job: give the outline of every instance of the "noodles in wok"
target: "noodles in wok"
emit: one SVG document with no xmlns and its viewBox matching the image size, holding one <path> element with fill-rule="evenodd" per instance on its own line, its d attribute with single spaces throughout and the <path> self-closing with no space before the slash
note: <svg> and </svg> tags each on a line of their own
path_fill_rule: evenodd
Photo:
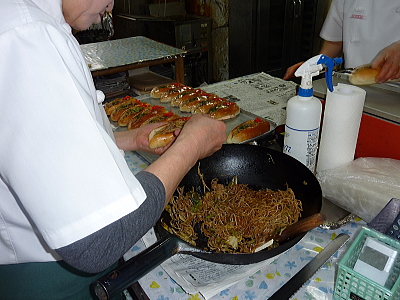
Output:
<svg viewBox="0 0 400 300">
<path fill-rule="evenodd" d="M 284 191 L 280 190 L 276 191 L 265 189 L 254 191 L 246 185 L 238 183 L 235 177 L 231 184 L 226 185 L 220 184 L 216 178 L 211 183 L 211 189 L 204 184 L 204 196 L 198 195 L 194 190 L 184 193 L 182 188 L 177 188 L 178 195 L 172 198 L 166 209 L 171 216 L 171 220 L 169 225 L 162 222 L 164 228 L 189 243 L 196 246 L 196 240 L 205 237 L 207 241 L 207 246 L 205 250 L 209 251 L 229 253 L 252 253 L 257 248 L 263 245 L 287 226 L 298 221 L 303 207 L 301 201 L 296 199 L 292 190 L 288 188 Z"/>
</svg>

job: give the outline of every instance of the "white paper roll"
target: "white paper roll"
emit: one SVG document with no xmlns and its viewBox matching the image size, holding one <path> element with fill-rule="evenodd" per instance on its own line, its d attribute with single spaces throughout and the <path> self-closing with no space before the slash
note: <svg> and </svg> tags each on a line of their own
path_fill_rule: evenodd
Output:
<svg viewBox="0 0 400 300">
<path fill-rule="evenodd" d="M 316 171 L 318 172 L 339 167 L 354 160 L 354 156 L 366 93 L 364 89 L 352 85 L 342 84 L 339 83 L 331 93 L 328 89 L 326 100 L 319 149 L 317 165 Z"/>
</svg>

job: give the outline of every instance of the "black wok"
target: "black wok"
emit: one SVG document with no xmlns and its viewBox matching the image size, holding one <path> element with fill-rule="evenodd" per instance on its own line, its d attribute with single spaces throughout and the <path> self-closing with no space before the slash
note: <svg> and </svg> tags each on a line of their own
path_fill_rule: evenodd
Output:
<svg viewBox="0 0 400 300">
<path fill-rule="evenodd" d="M 209 185 L 212 179 L 218 178 L 221 183 L 228 184 L 234 176 L 238 176 L 238 182 L 246 184 L 255 189 L 269 188 L 275 190 L 285 190 L 288 186 L 293 190 L 296 198 L 302 200 L 303 210 L 301 218 L 309 217 L 320 212 L 322 204 L 322 192 L 318 181 L 310 170 L 297 160 L 276 150 L 250 145 L 225 145 L 211 156 L 199 161 L 184 177 L 179 186 L 184 186 L 186 192 L 193 187 L 202 194 L 203 186 L 198 174 L 198 166 L 200 162 L 200 171 L 204 176 L 205 183 Z M 100 299 L 107 299 L 114 294 L 124 289 L 139 279 L 167 259 L 177 253 L 188 254 L 209 261 L 226 264 L 235 264 L 239 265 L 255 263 L 271 258 L 285 251 L 293 246 L 303 237 L 305 233 L 299 235 L 270 250 L 266 249 L 255 253 L 236 254 L 209 252 L 188 244 L 176 236 L 162 229 L 159 221 L 156 228 L 161 238 L 158 242 L 121 265 L 113 271 L 98 280 L 94 285 L 96 293 Z M 165 211 L 161 218 L 168 222 L 169 216 Z"/>
</svg>

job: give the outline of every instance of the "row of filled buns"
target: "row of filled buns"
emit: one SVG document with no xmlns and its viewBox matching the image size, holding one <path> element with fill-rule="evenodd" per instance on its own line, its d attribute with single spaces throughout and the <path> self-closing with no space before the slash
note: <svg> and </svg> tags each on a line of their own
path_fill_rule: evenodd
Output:
<svg viewBox="0 0 400 300">
<path fill-rule="evenodd" d="M 161 103 L 179 107 L 182 112 L 209 114 L 213 118 L 221 120 L 232 118 L 236 116 L 240 113 L 240 109 L 236 103 L 229 101 L 214 94 L 204 92 L 200 89 L 195 89 L 179 83 L 173 83 L 156 87 L 151 90 L 150 94 L 152 98 L 160 99 Z M 118 126 L 126 126 L 128 130 L 140 127 L 146 124 L 156 122 L 168 122 L 180 118 L 180 116 L 160 105 L 153 105 L 130 96 L 126 96 L 121 98 L 117 98 L 112 101 L 105 104 L 104 107 L 106 113 L 112 121 L 118 122 Z"/>
<path fill-rule="evenodd" d="M 161 103 L 168 103 L 175 107 L 179 107 L 180 111 L 194 114 L 197 113 L 209 114 L 213 118 L 220 120 L 228 119 L 237 116 L 240 112 L 239 106 L 235 103 L 211 93 L 207 93 L 199 88 L 193 88 L 183 84 L 177 83 L 164 85 L 153 88 L 150 93 L 151 97 L 154 98 L 159 99 Z"/>
<path fill-rule="evenodd" d="M 180 118 L 180 116 L 175 114 L 171 111 L 169 111 L 165 108 L 163 106 L 153 105 L 130 96 L 126 96 L 122 98 L 117 98 L 110 102 L 105 104 L 104 107 L 106 113 L 112 121 L 118 122 L 118 126 L 126 126 L 128 130 L 132 129 L 137 128 L 144 125 L 149 123 L 166 121 L 167 122 L 171 120 Z"/>
</svg>

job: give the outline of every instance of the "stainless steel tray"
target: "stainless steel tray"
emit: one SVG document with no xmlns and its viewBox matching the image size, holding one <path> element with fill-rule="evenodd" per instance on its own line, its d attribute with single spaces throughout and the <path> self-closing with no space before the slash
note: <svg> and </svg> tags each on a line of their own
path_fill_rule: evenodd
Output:
<svg viewBox="0 0 400 300">
<path fill-rule="evenodd" d="M 152 98 L 149 94 L 145 94 L 140 96 L 134 97 L 143 102 L 146 102 L 152 105 L 157 105 L 165 107 L 169 112 L 170 110 L 174 113 L 180 116 L 191 116 L 191 113 L 181 112 L 179 107 L 175 107 L 168 103 L 163 103 L 158 99 Z M 233 128 L 242 123 L 248 120 L 260 117 L 254 114 L 241 109 L 240 114 L 233 118 L 224 121 L 226 125 L 226 135 L 228 135 Z M 274 137 L 274 131 L 276 127 L 275 123 L 269 120 L 271 125 L 270 131 L 258 137 L 249 140 L 242 143 L 253 143 L 259 140 L 266 139 L 270 138 L 270 136 Z M 150 163 L 154 162 L 159 156 L 139 151 L 137 152 Z M 111 124 L 115 127 L 115 131 L 123 131 L 128 128 L 119 126 L 117 122 L 111 121 Z"/>
</svg>

